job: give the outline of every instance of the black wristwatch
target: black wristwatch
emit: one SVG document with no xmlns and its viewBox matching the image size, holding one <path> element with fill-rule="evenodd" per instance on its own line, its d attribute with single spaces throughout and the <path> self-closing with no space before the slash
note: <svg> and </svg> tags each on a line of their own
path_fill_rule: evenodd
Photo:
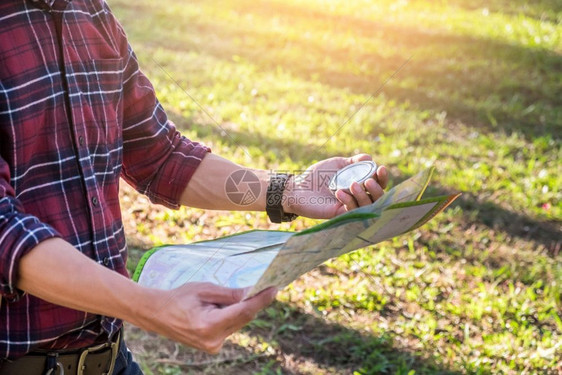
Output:
<svg viewBox="0 0 562 375">
<path fill-rule="evenodd" d="M 282 205 L 283 192 L 284 192 L 287 182 L 292 175 L 290 174 L 272 174 L 270 180 L 266 196 L 266 211 L 271 222 L 275 223 L 288 222 L 293 220 L 299 215 L 284 212 Z"/>
</svg>

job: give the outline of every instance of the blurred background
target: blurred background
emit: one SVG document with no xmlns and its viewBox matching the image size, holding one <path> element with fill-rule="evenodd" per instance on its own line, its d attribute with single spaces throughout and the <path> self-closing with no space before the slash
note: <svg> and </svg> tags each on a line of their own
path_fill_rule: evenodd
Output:
<svg viewBox="0 0 562 375">
<path fill-rule="evenodd" d="M 298 171 L 325 157 L 366 152 L 390 169 L 392 186 L 432 164 L 437 169 L 427 194 L 464 193 L 451 208 L 423 227 L 404 236 L 335 259 L 305 275 L 281 292 L 277 301 L 241 332 L 232 336 L 218 356 L 208 356 L 129 326 L 126 335 L 132 350 L 149 374 L 562 374 L 562 1 L 550 0 L 528 2 L 517 0 L 466 1 L 276 0 L 109 1 L 170 117 L 188 138 L 204 142 L 218 154 L 250 167 Z M 209 239 L 255 228 L 301 230 L 317 222 L 301 218 L 291 224 L 271 225 L 263 213 L 215 212 L 184 208 L 176 212 L 152 205 L 123 183 L 121 197 L 130 250 L 129 267 L 132 271 L 142 253 L 156 245 Z"/>
</svg>

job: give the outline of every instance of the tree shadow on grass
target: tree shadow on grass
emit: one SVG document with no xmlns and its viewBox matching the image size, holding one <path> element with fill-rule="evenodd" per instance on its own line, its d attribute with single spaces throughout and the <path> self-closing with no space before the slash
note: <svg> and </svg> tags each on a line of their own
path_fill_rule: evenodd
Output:
<svg viewBox="0 0 562 375">
<path fill-rule="evenodd" d="M 246 347 L 227 341 L 220 353 L 216 355 L 210 355 L 192 348 L 181 345 L 164 337 L 151 333 L 146 332 L 136 327 L 129 325 L 125 325 L 125 339 L 128 347 L 132 352 L 136 360 L 146 372 L 151 372 L 155 374 L 234 374 L 250 374 L 272 366 L 271 361 L 275 362 L 274 354 L 266 352 L 253 352 L 251 347 Z M 283 366 L 276 364 L 278 368 Z"/>
<path fill-rule="evenodd" d="M 522 213 L 518 213 L 504 208 L 490 201 L 479 201 L 475 194 L 464 193 L 456 203 L 467 213 L 477 213 L 474 222 L 482 224 L 491 229 L 501 231 L 506 233 L 511 237 L 533 242 L 544 246 L 550 256 L 557 257 L 562 249 L 562 241 L 561 236 L 562 228 L 560 222 L 534 219 Z M 437 191 L 450 192 L 450 189 L 441 188 Z"/>
<path fill-rule="evenodd" d="M 413 369 L 419 374 L 459 374 L 461 373 L 436 362 L 432 357 L 432 353 L 421 354 L 412 350 L 398 347 L 395 343 L 395 334 L 390 333 L 380 336 L 358 331 L 339 324 L 330 322 L 323 318 L 306 313 L 287 304 L 278 302 L 273 305 L 273 309 L 282 313 L 282 318 L 268 319 L 272 323 L 272 328 L 250 328 L 248 333 L 262 337 L 268 337 L 276 342 L 281 352 L 297 361 L 302 360 L 310 361 L 322 368 L 327 368 L 341 374 L 351 374 L 355 371 L 364 374 L 406 374 Z M 257 318 L 264 317 L 264 312 Z"/>
<path fill-rule="evenodd" d="M 327 373 L 352 374 L 356 371 L 363 374 L 406 374 L 413 369 L 418 374 L 460 374 L 461 372 L 440 364 L 432 357 L 432 352 L 425 355 L 401 348 L 395 344 L 393 334 L 378 336 L 358 331 L 303 312 L 293 306 L 276 301 L 266 312 L 261 312 L 253 322 L 242 331 L 257 339 L 258 343 L 266 342 L 272 349 L 263 351 L 263 345 L 253 343 L 243 346 L 228 341 L 219 355 L 210 355 L 182 346 L 162 337 L 144 332 L 136 327 L 126 326 L 126 339 L 129 347 L 137 358 L 153 371 L 173 373 L 174 369 L 183 374 L 249 374 L 253 373 L 268 374 L 294 374 L 313 373 L 319 370 Z"/>
</svg>

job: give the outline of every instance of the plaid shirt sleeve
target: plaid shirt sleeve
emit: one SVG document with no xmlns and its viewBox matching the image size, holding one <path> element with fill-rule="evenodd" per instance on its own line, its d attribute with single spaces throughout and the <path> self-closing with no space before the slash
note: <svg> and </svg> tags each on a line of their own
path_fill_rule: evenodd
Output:
<svg viewBox="0 0 562 375">
<path fill-rule="evenodd" d="M 2 247 L 0 254 L 0 293 L 6 298 L 11 301 L 16 301 L 23 293 L 15 287 L 17 276 L 17 267 L 19 260 L 39 243 L 47 238 L 59 237 L 59 233 L 50 226 L 41 222 L 35 217 L 24 212 L 20 203 L 14 196 L 14 192 L 10 184 L 9 168 L 6 162 L 0 156 L 0 243 Z"/>
<path fill-rule="evenodd" d="M 123 164 L 122 177 L 140 192 L 148 196 L 153 203 L 162 204 L 170 208 L 179 208 L 179 201 L 181 194 L 204 156 L 211 150 L 197 142 L 189 140 L 180 134 L 174 125 L 168 118 L 164 110 L 154 94 L 154 89 L 149 81 L 139 68 L 137 59 L 118 21 L 113 18 L 114 32 L 125 66 L 123 76 L 124 111 L 123 128 Z"/>
</svg>

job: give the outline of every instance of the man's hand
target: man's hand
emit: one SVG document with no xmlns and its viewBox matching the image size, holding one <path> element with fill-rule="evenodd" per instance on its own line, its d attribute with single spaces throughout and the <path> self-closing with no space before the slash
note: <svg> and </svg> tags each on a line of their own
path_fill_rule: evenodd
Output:
<svg viewBox="0 0 562 375">
<path fill-rule="evenodd" d="M 277 290 L 271 287 L 248 299 L 243 301 L 245 289 L 231 289 L 208 283 L 189 283 L 170 291 L 154 290 L 154 300 L 148 302 L 152 307 L 148 316 L 142 317 L 139 326 L 149 331 L 153 331 L 186 345 L 211 353 L 218 353 L 223 345 L 226 338 L 252 320 L 259 311 L 271 303 L 275 298 Z"/>
<path fill-rule="evenodd" d="M 351 194 L 339 189 L 334 195 L 328 186 L 330 180 L 336 171 L 358 161 L 372 160 L 371 156 L 362 153 L 349 158 L 335 157 L 321 161 L 311 166 L 302 174 L 287 183 L 283 199 L 283 207 L 286 212 L 308 217 L 325 219 L 333 217 L 352 209 L 372 203 L 382 195 L 388 181 L 387 169 L 383 166 L 378 166 L 375 174 L 361 185 L 357 183 L 353 183 L 350 188 Z"/>
</svg>

